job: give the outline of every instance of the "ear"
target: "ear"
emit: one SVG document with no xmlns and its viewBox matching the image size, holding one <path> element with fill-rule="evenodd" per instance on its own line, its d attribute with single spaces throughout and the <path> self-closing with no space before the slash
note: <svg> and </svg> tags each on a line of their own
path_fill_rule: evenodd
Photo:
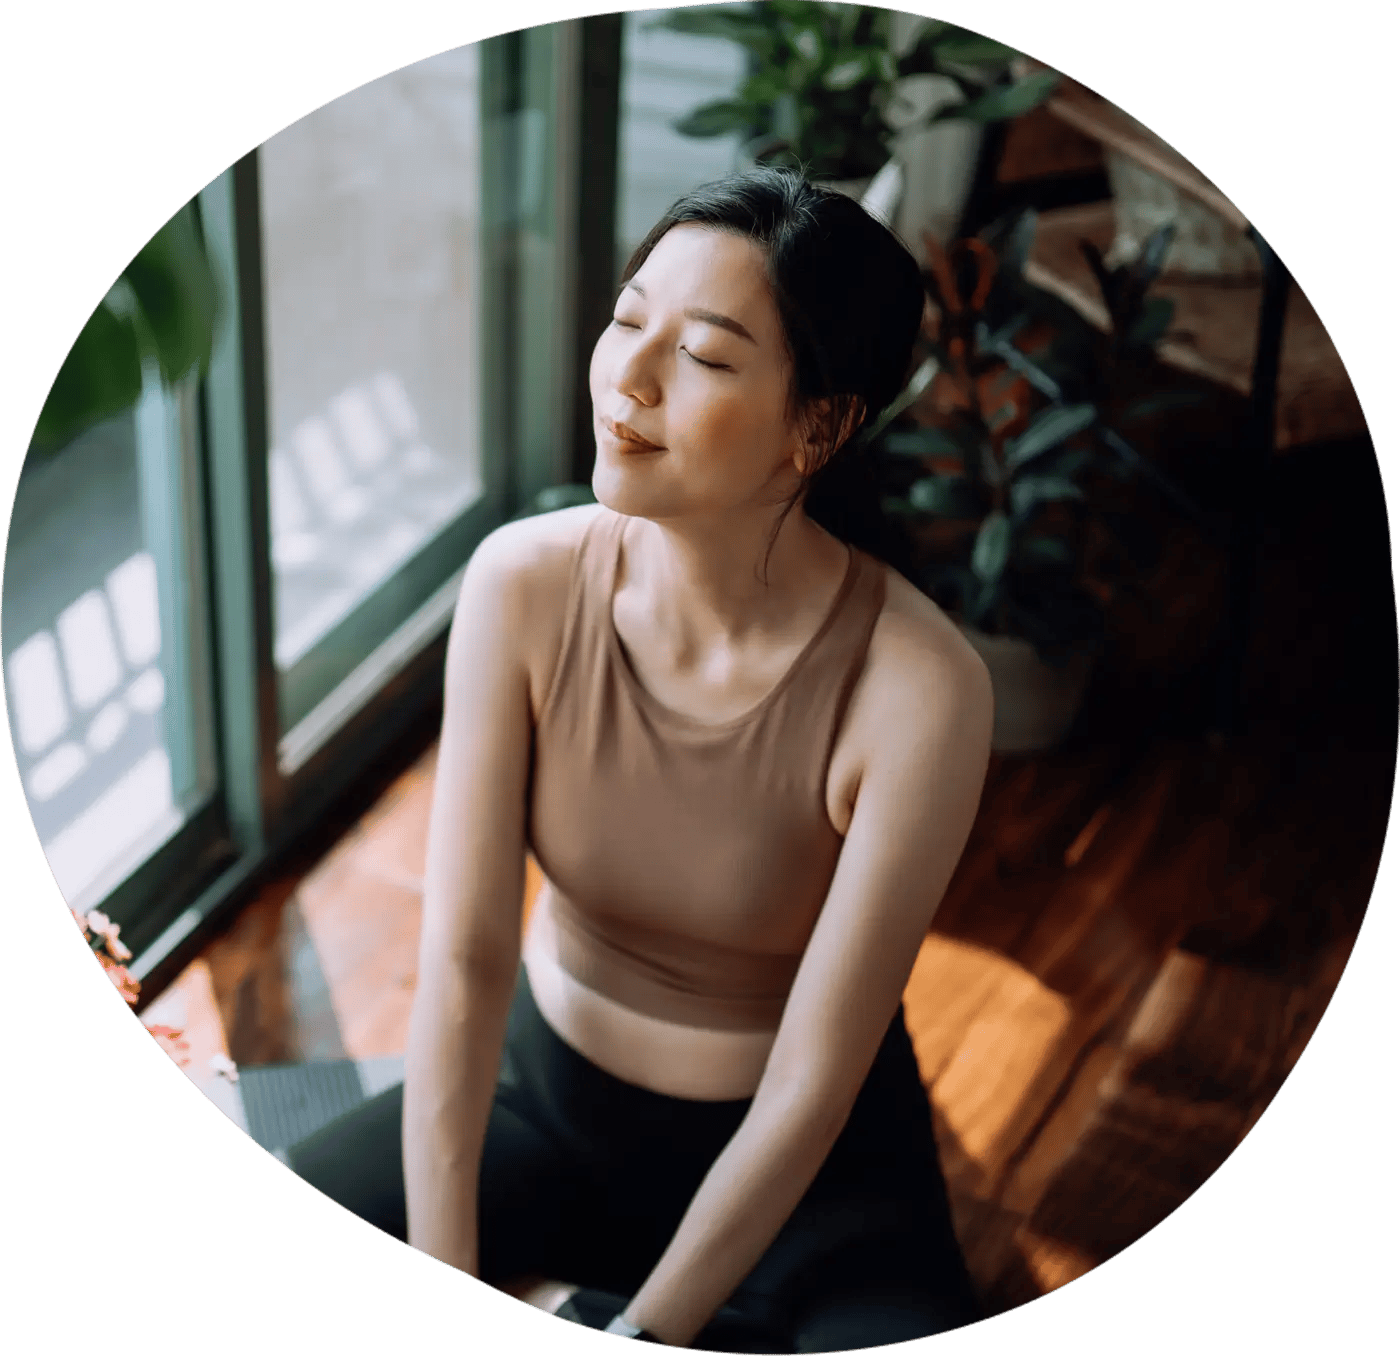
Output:
<svg viewBox="0 0 1400 1356">
<path fill-rule="evenodd" d="M 793 461 L 799 475 L 805 475 L 809 466 L 820 469 L 820 463 L 826 460 L 830 445 L 828 439 L 836 402 L 828 397 L 813 403 L 803 423 L 799 450 L 794 453 Z M 835 445 L 836 450 L 840 449 L 852 435 L 864 414 L 864 402 L 858 398 L 851 397 L 841 402 L 845 407 Z"/>
</svg>

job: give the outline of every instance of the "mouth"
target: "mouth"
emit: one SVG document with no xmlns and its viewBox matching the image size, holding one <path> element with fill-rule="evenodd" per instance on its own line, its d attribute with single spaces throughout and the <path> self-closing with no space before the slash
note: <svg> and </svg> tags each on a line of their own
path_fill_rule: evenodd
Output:
<svg viewBox="0 0 1400 1356">
<path fill-rule="evenodd" d="M 647 440 L 625 424 L 621 424 L 604 417 L 601 421 L 604 428 L 615 440 L 639 451 L 648 452 L 665 450 L 661 446 Z"/>
</svg>

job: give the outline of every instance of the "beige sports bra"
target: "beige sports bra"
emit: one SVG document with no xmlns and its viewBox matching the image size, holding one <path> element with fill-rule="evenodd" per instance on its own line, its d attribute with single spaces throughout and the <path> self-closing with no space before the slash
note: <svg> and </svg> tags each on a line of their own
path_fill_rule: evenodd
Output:
<svg viewBox="0 0 1400 1356">
<path fill-rule="evenodd" d="M 635 677 L 613 623 L 612 606 L 627 518 L 605 511 L 589 522 L 576 557 L 561 648 L 538 721 L 529 800 L 528 840 L 546 881 L 540 900 L 548 909 L 548 949 L 566 984 L 662 1024 L 737 1033 L 771 1033 L 777 1027 L 793 979 L 829 889 L 842 842 L 826 810 L 827 771 L 837 734 L 884 601 L 885 569 L 868 556 L 853 550 L 846 576 L 822 625 L 775 687 L 748 713 L 720 725 L 700 723 L 665 707 Z"/>
</svg>

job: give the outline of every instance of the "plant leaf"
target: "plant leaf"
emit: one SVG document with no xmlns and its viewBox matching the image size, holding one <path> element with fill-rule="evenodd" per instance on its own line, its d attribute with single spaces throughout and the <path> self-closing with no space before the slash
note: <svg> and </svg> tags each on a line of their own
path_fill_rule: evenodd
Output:
<svg viewBox="0 0 1400 1356">
<path fill-rule="evenodd" d="M 770 25 L 759 18 L 747 15 L 732 5 L 718 5 L 669 11 L 647 23 L 645 29 L 658 29 L 696 36 L 726 39 L 737 43 L 762 56 L 771 52 L 774 36 Z"/>
<path fill-rule="evenodd" d="M 801 57 L 813 62 L 818 61 L 821 57 L 823 50 L 822 36 L 817 27 L 809 24 L 798 29 L 792 38 L 792 45 Z"/>
<path fill-rule="evenodd" d="M 1091 404 L 1084 403 L 1068 406 L 1051 406 L 1034 417 L 1026 429 L 1014 439 L 1009 440 L 1004 451 L 1008 470 L 1015 471 L 1027 465 L 1036 458 L 1086 429 L 1098 419 L 1098 410 Z"/>
<path fill-rule="evenodd" d="M 993 585 L 999 581 L 1010 556 L 1013 534 L 1011 520 L 1001 510 L 994 510 L 983 522 L 973 547 L 971 559 L 971 568 L 981 583 Z"/>
<path fill-rule="evenodd" d="M 1039 504 L 1068 500 L 1083 500 L 1082 490 L 1071 480 L 1063 476 L 1046 475 L 1042 476 L 1026 476 L 1012 482 L 1010 489 L 1010 498 L 1013 514 L 1018 517 L 1024 517 Z"/>
<path fill-rule="evenodd" d="M 995 87 L 966 103 L 946 105 L 931 117 L 931 122 L 959 119 L 985 124 L 1022 116 L 1044 102 L 1056 88 L 1061 78 L 1056 71 L 1037 71 L 1011 85 Z"/>
<path fill-rule="evenodd" d="M 1089 265 L 1106 306 L 1111 315 L 1116 315 L 1118 291 L 1115 278 L 1104 262 L 1104 255 L 1094 243 L 1086 239 L 1078 241 L 1081 254 Z"/>
<path fill-rule="evenodd" d="M 1039 566 L 1062 566 L 1071 563 L 1073 555 L 1070 545 L 1063 538 L 1048 536 L 1028 536 L 1020 544 L 1016 552 L 1017 560 L 1032 567 Z"/>
<path fill-rule="evenodd" d="M 1144 287 L 1157 277 L 1161 271 L 1176 233 L 1175 223 L 1170 221 L 1158 227 L 1152 232 L 1144 243 L 1137 260 L 1131 267 Z"/>
<path fill-rule="evenodd" d="M 1143 474 L 1190 520 L 1209 535 L 1216 536 L 1215 532 L 1199 505 L 1169 476 L 1145 458 L 1114 429 L 1101 426 L 1098 437 L 1117 459 L 1109 465 L 1116 466 L 1120 465 L 1129 473 Z"/>
<path fill-rule="evenodd" d="M 1003 267 L 1019 277 L 1023 274 L 1038 229 L 1038 215 L 1034 209 L 1027 209 L 1019 215 L 1009 231 L 1002 252 Z"/>
<path fill-rule="evenodd" d="M 182 211 L 158 231 L 126 269 L 123 275 L 136 299 L 154 348 L 163 380 L 171 386 L 192 371 L 205 373 L 211 358 L 220 309 L 219 287 L 213 270 L 205 254 L 188 211 Z"/>
<path fill-rule="evenodd" d="M 971 484 L 963 477 L 937 475 L 920 479 L 908 490 L 908 503 L 919 512 L 935 516 L 954 519 L 969 519 L 979 517 L 983 506 Z"/>
<path fill-rule="evenodd" d="M 981 338 L 981 342 L 987 351 L 1002 359 L 1008 368 L 1023 378 L 1041 394 L 1054 401 L 1060 401 L 1062 393 L 1060 385 L 1052 377 L 1007 339 L 1002 339 L 999 334 Z"/>
<path fill-rule="evenodd" d="M 968 31 L 956 31 L 940 37 L 934 46 L 937 58 L 966 65 L 991 64 L 1006 64 L 1020 54 L 1013 49 L 993 40 Z"/>
<path fill-rule="evenodd" d="M 864 441 L 873 440 L 883 432 L 890 422 L 915 402 L 930 385 L 940 370 L 938 359 L 930 355 L 918 367 L 903 390 L 879 415 L 874 423 L 861 435 Z"/>
<path fill-rule="evenodd" d="M 967 448 L 943 428 L 926 427 L 912 430 L 892 431 L 886 435 L 882 446 L 894 456 L 923 458 L 942 457 L 964 457 Z"/>
<path fill-rule="evenodd" d="M 1068 448 L 1040 463 L 1043 473 L 1072 480 L 1083 472 L 1095 459 L 1094 454 L 1086 448 Z"/>
<path fill-rule="evenodd" d="M 1145 398 L 1131 405 L 1124 411 L 1122 418 L 1125 423 L 1132 422 L 1173 409 L 1199 406 L 1206 402 L 1203 393 L 1191 391 L 1160 392 Z"/>
<path fill-rule="evenodd" d="M 748 130 L 753 124 L 754 106 L 732 99 L 721 99 L 704 104 L 672 122 L 673 129 L 683 136 L 700 139 L 712 138 Z"/>
<path fill-rule="evenodd" d="M 1002 592 L 999 583 L 979 580 L 974 574 L 969 573 L 964 584 L 964 614 L 970 625 L 988 631 L 1002 598 Z"/>
<path fill-rule="evenodd" d="M 1153 348 L 1165 335 L 1171 324 L 1175 314 L 1175 304 L 1172 299 L 1164 297 L 1153 297 L 1146 299 L 1141 312 L 1124 338 L 1129 347 Z"/>
<path fill-rule="evenodd" d="M 88 429 L 133 406 L 140 396 L 143 384 L 140 347 L 134 322 L 130 316 L 118 316 L 104 300 L 89 318 L 62 365 L 42 409 L 33 437 L 35 448 L 43 454 L 57 450 Z"/>
<path fill-rule="evenodd" d="M 960 31 L 946 21 L 925 18 L 915 34 L 911 43 L 899 63 L 901 74 L 931 74 L 937 71 L 937 46 L 949 33 Z"/>
<path fill-rule="evenodd" d="M 822 77 L 821 84 L 827 89 L 834 91 L 843 91 L 851 88 L 869 75 L 869 63 L 862 57 L 855 57 L 843 61 L 827 70 Z"/>
</svg>

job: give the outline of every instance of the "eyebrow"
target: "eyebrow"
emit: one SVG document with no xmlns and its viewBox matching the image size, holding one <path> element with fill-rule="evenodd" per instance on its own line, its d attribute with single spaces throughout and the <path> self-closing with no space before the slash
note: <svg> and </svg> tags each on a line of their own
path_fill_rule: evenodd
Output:
<svg viewBox="0 0 1400 1356">
<path fill-rule="evenodd" d="M 687 318 L 710 324 L 728 331 L 749 342 L 757 345 L 757 341 L 742 324 L 728 316 L 702 308 L 690 308 L 683 313 Z M 629 281 L 626 286 L 645 299 L 644 289 L 635 282 Z"/>
</svg>

